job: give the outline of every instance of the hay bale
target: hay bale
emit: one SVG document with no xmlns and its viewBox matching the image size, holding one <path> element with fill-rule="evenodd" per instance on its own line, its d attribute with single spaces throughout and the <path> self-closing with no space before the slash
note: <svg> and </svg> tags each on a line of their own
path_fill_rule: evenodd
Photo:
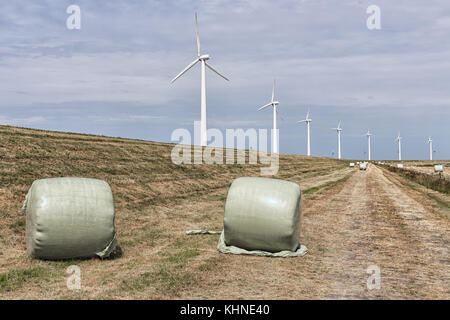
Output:
<svg viewBox="0 0 450 320">
<path fill-rule="evenodd" d="M 298 185 L 291 182 L 275 179 L 256 177 L 245 177 L 234 180 L 229 190 L 226 200 L 224 218 L 224 240 L 226 245 L 233 246 L 247 250 L 261 250 L 271 252 L 288 251 L 296 251 L 299 247 L 300 218 L 301 214 L 301 191 Z"/>
<path fill-rule="evenodd" d="M 397 168 L 403 168 L 403 164 L 397 164 Z"/>
<path fill-rule="evenodd" d="M 95 256 L 108 257 L 117 245 L 114 224 L 114 203 L 111 189 L 107 182 L 95 179 L 79 178 L 51 178 L 34 181 L 27 195 L 23 208 L 26 218 L 26 241 L 28 254 L 33 258 L 56 259 L 86 258 Z"/>
<path fill-rule="evenodd" d="M 350 164 L 349 162 L 349 167 L 353 167 L 351 168 L 355 167 L 355 163 L 351 162 Z"/>
<path fill-rule="evenodd" d="M 442 165 L 434 165 L 434 171 L 437 172 L 443 172 L 444 168 L 445 167 L 441 164 Z"/>
</svg>

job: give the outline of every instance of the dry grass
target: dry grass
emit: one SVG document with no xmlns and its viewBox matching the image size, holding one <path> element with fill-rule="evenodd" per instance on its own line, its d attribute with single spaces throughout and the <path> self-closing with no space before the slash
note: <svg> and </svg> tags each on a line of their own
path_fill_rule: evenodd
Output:
<svg viewBox="0 0 450 320">
<path fill-rule="evenodd" d="M 278 259 L 220 254 L 216 249 L 218 235 L 185 236 L 184 231 L 190 229 L 222 229 L 224 202 L 228 188 L 234 178 L 242 176 L 259 176 L 259 167 L 252 165 L 173 165 L 170 159 L 171 144 L 53 132 L 0 126 L 0 298 L 81 299 L 161 299 L 178 298 L 193 299 L 298 299 L 325 298 L 376 299 L 380 298 L 405 299 L 450 298 L 449 286 L 450 264 L 449 260 L 450 208 L 442 204 L 449 203 L 450 195 L 428 189 L 393 172 L 371 165 L 366 172 L 348 168 L 348 162 L 324 158 L 280 155 L 280 173 L 275 177 L 299 183 L 305 193 L 302 205 L 302 225 L 300 242 L 308 247 L 309 253 L 302 258 Z M 28 258 L 25 251 L 25 225 L 20 210 L 25 195 L 33 180 L 57 176 L 83 176 L 106 180 L 112 187 L 115 198 L 117 233 L 124 255 L 114 260 L 39 261 Z M 79 265 L 82 273 L 82 290 L 70 292 L 66 287 L 66 268 L 73 264 Z M 366 285 L 366 268 L 374 263 L 381 268 L 382 286 L 380 290 L 368 291 Z"/>
<path fill-rule="evenodd" d="M 444 193 L 450 194 L 450 177 L 447 177 L 447 173 L 445 172 L 441 175 L 434 172 L 434 167 L 430 167 L 428 166 L 424 167 L 416 166 L 409 166 L 406 168 L 398 168 L 395 166 L 385 165 L 384 167 L 389 170 L 409 179 L 422 185 L 430 189 Z"/>
<path fill-rule="evenodd" d="M 199 297 L 211 298 L 208 287 L 211 281 L 238 261 L 245 264 L 254 259 L 221 255 L 215 249 L 218 239 L 214 236 L 185 236 L 184 231 L 190 229 L 221 229 L 222 225 L 224 200 L 229 186 L 233 179 L 242 176 L 259 176 L 261 167 L 254 165 L 176 165 L 171 162 L 170 153 L 173 145 L 143 141 L 0 126 L 0 298 L 84 299 L 89 298 L 133 298 L 142 299 L 191 298 L 194 290 Z M 27 190 L 35 179 L 60 176 L 79 176 L 102 179 L 111 185 L 115 199 L 116 221 L 119 243 L 123 251 L 123 256 L 114 260 L 101 261 L 96 259 L 58 262 L 33 260 L 27 257 L 25 249 L 25 221 L 20 211 Z M 280 155 L 280 171 L 275 177 L 299 183 L 303 190 L 319 187 L 327 191 L 354 171 L 348 168 L 348 162 L 325 158 Z M 80 265 L 82 273 L 82 290 L 75 292 L 67 290 L 65 268 L 72 264 Z M 230 296 L 230 292 L 217 292 L 213 296 L 217 298 Z M 217 279 L 218 283 L 231 280 L 232 278 Z M 315 197 L 312 192 L 306 199 Z M 275 265 L 277 261 L 268 262 Z M 244 294 L 240 297 L 250 297 Z"/>
</svg>

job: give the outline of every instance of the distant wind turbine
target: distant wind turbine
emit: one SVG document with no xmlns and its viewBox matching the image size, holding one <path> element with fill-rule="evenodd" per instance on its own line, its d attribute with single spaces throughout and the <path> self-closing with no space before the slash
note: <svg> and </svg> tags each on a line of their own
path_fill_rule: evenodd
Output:
<svg viewBox="0 0 450 320">
<path fill-rule="evenodd" d="M 271 102 L 259 108 L 258 111 L 266 108 L 272 106 L 273 108 L 273 123 L 272 144 L 272 153 L 279 153 L 278 144 L 277 120 L 278 113 L 277 106 L 279 105 L 279 101 L 274 100 L 274 98 L 275 80 L 274 79 L 273 84 Z"/>
<path fill-rule="evenodd" d="M 396 141 L 398 142 L 398 160 L 401 161 L 402 159 L 402 154 L 401 143 L 402 137 L 400 135 L 400 131 L 397 138 L 396 137 Z"/>
<path fill-rule="evenodd" d="M 370 162 L 371 158 L 371 137 L 372 135 L 369 130 L 368 130 L 366 134 L 365 135 L 367 136 L 368 140 L 368 159 Z"/>
<path fill-rule="evenodd" d="M 433 150 L 432 143 L 432 139 L 430 136 L 428 140 L 429 146 L 429 159 L 432 160 L 433 160 L 433 153 L 432 148 Z"/>
<path fill-rule="evenodd" d="M 310 148 L 310 124 L 312 121 L 313 120 L 309 118 L 309 112 L 310 114 L 309 108 L 305 119 L 303 120 L 298 121 L 298 123 L 301 123 L 306 122 L 307 126 L 307 156 L 309 156 L 311 155 Z"/>
<path fill-rule="evenodd" d="M 341 122 L 340 120 L 337 128 L 332 128 L 332 130 L 336 130 L 337 131 L 338 141 L 338 159 L 341 159 L 341 132 L 342 130 L 341 126 Z"/>
<path fill-rule="evenodd" d="M 199 37 L 197 17 L 197 13 L 195 13 L 196 38 L 197 42 L 197 58 L 191 63 L 174 78 L 171 80 L 171 84 L 180 77 L 197 63 L 201 61 L 201 131 L 201 146 L 207 146 L 207 128 L 206 105 L 206 82 L 205 67 L 207 67 L 213 71 L 226 80 L 228 81 L 230 80 L 220 73 L 209 64 L 205 62 L 211 58 L 208 54 L 201 55 L 200 50 L 200 41 Z"/>
</svg>

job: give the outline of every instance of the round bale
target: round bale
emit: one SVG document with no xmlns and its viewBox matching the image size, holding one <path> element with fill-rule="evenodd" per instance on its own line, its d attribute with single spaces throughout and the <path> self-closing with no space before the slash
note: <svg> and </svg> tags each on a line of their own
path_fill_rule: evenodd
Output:
<svg viewBox="0 0 450 320">
<path fill-rule="evenodd" d="M 277 252 L 285 250 L 296 251 L 299 246 L 300 218 L 301 214 L 301 191 L 299 186 L 294 183 L 277 179 L 257 177 L 243 177 L 233 181 L 228 193 L 225 206 L 224 221 L 224 240 L 227 245 L 234 246 L 248 250 L 262 250 L 270 252 Z"/>
<path fill-rule="evenodd" d="M 51 178 L 34 181 L 27 195 L 23 208 L 26 218 L 26 241 L 28 254 L 33 258 L 52 259 L 61 259 L 84 258 L 98 256 L 107 258 L 117 245 L 114 224 L 114 204 L 112 192 L 108 183 L 102 180 L 83 178 Z"/>
</svg>

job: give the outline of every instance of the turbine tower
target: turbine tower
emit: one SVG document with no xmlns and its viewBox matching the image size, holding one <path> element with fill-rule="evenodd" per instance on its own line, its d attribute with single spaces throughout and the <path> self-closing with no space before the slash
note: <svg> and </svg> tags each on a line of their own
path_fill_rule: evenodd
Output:
<svg viewBox="0 0 450 320">
<path fill-rule="evenodd" d="M 207 146 L 207 128 L 206 105 L 206 76 L 205 72 L 206 66 L 210 69 L 226 80 L 228 81 L 230 80 L 220 73 L 209 64 L 206 61 L 210 59 L 210 55 L 206 54 L 201 55 L 200 50 L 200 41 L 199 37 L 197 17 L 197 13 L 195 13 L 196 41 L 197 39 L 197 58 L 191 63 L 175 77 L 171 80 L 171 84 L 180 77 L 186 72 L 199 62 L 201 62 L 201 131 L 201 146 Z"/>
<path fill-rule="evenodd" d="M 402 159 L 402 155 L 401 142 L 402 136 L 401 138 L 400 133 L 399 131 L 398 136 L 396 139 L 398 143 L 398 160 L 401 161 Z"/>
<path fill-rule="evenodd" d="M 274 107 L 273 108 L 273 124 L 272 143 L 272 153 L 279 153 L 278 142 L 277 121 L 277 117 L 278 113 L 277 106 L 279 105 L 279 101 L 274 100 L 274 96 L 275 80 L 273 82 L 273 88 L 272 93 L 271 102 L 259 108 L 258 111 L 266 108 L 270 106 Z"/>
<path fill-rule="evenodd" d="M 368 159 L 370 162 L 371 158 L 371 137 L 372 135 L 369 130 L 368 130 L 366 134 L 365 135 L 367 136 L 368 140 Z"/>
<path fill-rule="evenodd" d="M 429 159 L 432 160 L 433 160 L 432 153 L 433 153 L 432 146 L 432 139 L 430 136 L 428 140 L 429 146 Z"/>
<path fill-rule="evenodd" d="M 309 108 L 305 119 L 303 120 L 298 121 L 298 123 L 306 122 L 307 126 L 307 156 L 309 156 L 311 155 L 310 148 L 310 124 L 312 121 L 313 120 L 309 118 L 309 112 L 310 114 Z"/>
<path fill-rule="evenodd" d="M 341 159 L 341 132 L 342 130 L 341 126 L 341 122 L 340 120 L 337 128 L 332 128 L 332 130 L 336 130 L 337 131 L 338 141 L 338 159 Z"/>
</svg>

